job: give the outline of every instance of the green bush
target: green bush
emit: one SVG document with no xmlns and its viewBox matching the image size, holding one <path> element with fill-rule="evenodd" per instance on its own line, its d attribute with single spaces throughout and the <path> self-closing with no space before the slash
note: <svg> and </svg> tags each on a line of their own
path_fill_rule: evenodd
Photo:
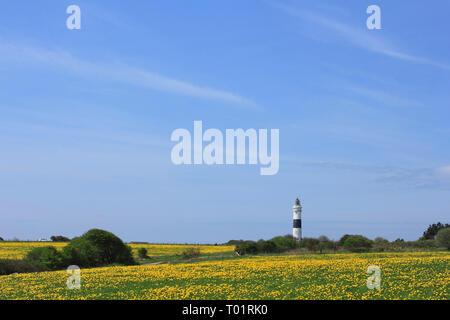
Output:
<svg viewBox="0 0 450 320">
<path fill-rule="evenodd" d="M 381 237 L 378 237 L 374 239 L 373 244 L 374 249 L 378 251 L 384 251 L 390 248 L 391 246 L 389 241 L 388 240 Z"/>
<path fill-rule="evenodd" d="M 3 259 L 1 260 L 0 261 L 0 275 L 7 275 L 15 273 L 21 273 L 34 272 L 45 271 L 45 269 L 39 264 L 35 262 L 27 260 L 19 260 Z"/>
<path fill-rule="evenodd" d="M 64 236 L 51 236 L 50 239 L 54 242 L 69 242 L 70 240 L 70 239 Z"/>
<path fill-rule="evenodd" d="M 346 239 L 352 235 L 346 234 L 344 235 L 343 235 L 337 243 L 338 243 L 338 245 L 342 247 L 343 246 Z"/>
<path fill-rule="evenodd" d="M 319 242 L 319 245 L 318 245 L 320 253 L 322 253 L 323 250 L 334 250 L 334 252 L 337 248 L 336 244 L 334 241 L 330 240 L 325 236 L 322 236 L 318 238 Z"/>
<path fill-rule="evenodd" d="M 316 251 L 320 249 L 320 240 L 312 238 L 304 238 L 300 243 L 300 247 L 305 248 L 310 251 Z"/>
<path fill-rule="evenodd" d="M 368 251 L 372 246 L 372 241 L 369 239 L 363 236 L 359 235 L 348 235 L 343 244 L 344 248 L 352 252 L 361 252 Z"/>
<path fill-rule="evenodd" d="M 191 247 L 189 248 L 185 248 L 187 249 L 183 250 L 182 255 L 184 259 L 196 258 L 197 257 L 200 255 L 200 249 L 198 248 Z"/>
<path fill-rule="evenodd" d="M 432 239 L 426 240 L 422 238 L 416 241 L 410 241 L 406 242 L 406 246 L 412 248 L 429 249 L 438 247 L 437 241 Z"/>
<path fill-rule="evenodd" d="M 256 242 L 252 241 L 244 241 L 237 245 L 236 246 L 235 251 L 240 255 L 250 254 L 254 254 L 258 253 L 258 246 Z"/>
<path fill-rule="evenodd" d="M 275 244 L 277 252 L 281 252 L 290 250 L 294 249 L 298 247 L 298 242 L 292 237 L 283 236 L 279 236 L 271 239 L 268 241 L 272 241 Z"/>
<path fill-rule="evenodd" d="M 277 246 L 275 242 L 271 240 L 266 241 L 264 240 L 259 240 L 257 243 L 257 251 L 263 253 L 271 253 L 278 252 L 278 250 Z"/>
<path fill-rule="evenodd" d="M 140 248 L 138 251 L 138 256 L 140 259 L 144 259 L 148 258 L 148 250 L 145 248 Z"/>
<path fill-rule="evenodd" d="M 267 253 L 279 253 L 294 249 L 299 247 L 298 243 L 293 237 L 289 235 L 290 236 L 281 236 L 275 237 L 269 240 L 264 240 L 262 239 L 257 242 L 253 241 L 241 241 L 237 242 L 235 251 L 240 255 L 250 254 Z"/>
<path fill-rule="evenodd" d="M 46 270 L 56 270 L 64 267 L 65 263 L 64 262 L 63 256 L 55 247 L 49 246 L 39 247 L 34 248 L 29 252 L 27 254 L 24 259 L 32 264 L 37 264 L 41 266 Z"/>
<path fill-rule="evenodd" d="M 67 265 L 75 265 L 83 267 L 94 266 L 89 260 L 89 258 L 90 254 L 86 254 L 84 250 L 82 253 L 82 249 L 78 246 L 73 246 L 69 245 L 65 246 L 62 251 L 63 258 Z"/>
<path fill-rule="evenodd" d="M 234 245 L 235 246 L 244 242 L 246 241 L 243 240 L 230 240 L 226 243 L 224 244 L 226 245 L 230 245 L 230 246 Z"/>
<path fill-rule="evenodd" d="M 380 237 L 378 237 L 374 239 L 374 244 L 381 245 L 385 245 L 389 244 L 389 241 L 387 239 Z"/>
<path fill-rule="evenodd" d="M 436 236 L 436 240 L 439 245 L 446 248 L 448 250 L 450 250 L 450 227 L 446 228 L 439 230 Z"/>
<path fill-rule="evenodd" d="M 122 240 L 110 232 L 98 229 L 91 229 L 80 237 L 72 239 L 68 245 L 63 250 L 63 254 L 67 263 L 77 265 L 81 267 L 93 267 L 114 264 L 114 263 L 126 265 L 130 265 L 135 264 L 132 254 L 131 248 L 123 243 Z"/>
</svg>

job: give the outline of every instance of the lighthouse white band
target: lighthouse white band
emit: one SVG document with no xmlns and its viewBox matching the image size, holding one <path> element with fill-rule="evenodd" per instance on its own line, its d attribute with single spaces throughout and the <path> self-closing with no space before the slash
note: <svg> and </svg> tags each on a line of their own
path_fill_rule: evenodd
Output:
<svg viewBox="0 0 450 320">
<path fill-rule="evenodd" d="M 301 240 L 301 228 L 293 228 L 293 237 L 298 240 Z"/>
</svg>

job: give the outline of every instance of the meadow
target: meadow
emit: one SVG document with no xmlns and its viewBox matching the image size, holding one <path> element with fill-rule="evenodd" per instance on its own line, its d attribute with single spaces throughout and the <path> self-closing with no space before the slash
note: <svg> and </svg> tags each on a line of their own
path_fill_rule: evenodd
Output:
<svg viewBox="0 0 450 320">
<path fill-rule="evenodd" d="M 0 299 L 441 299 L 448 300 L 450 296 L 450 252 L 426 252 L 318 254 L 242 256 L 229 259 L 185 263 L 94 268 L 81 270 L 81 290 L 67 290 L 66 282 L 69 275 L 64 271 L 58 271 L 0 276 Z M 377 265 L 381 270 L 381 289 L 369 290 L 365 284 L 369 276 L 366 272 L 369 265 Z M 170 249 L 158 248 L 163 252 Z"/>
</svg>

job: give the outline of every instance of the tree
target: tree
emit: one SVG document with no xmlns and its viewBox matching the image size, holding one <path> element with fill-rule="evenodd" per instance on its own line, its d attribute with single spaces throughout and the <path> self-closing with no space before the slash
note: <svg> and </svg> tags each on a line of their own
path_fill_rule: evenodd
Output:
<svg viewBox="0 0 450 320">
<path fill-rule="evenodd" d="M 288 236 L 279 236 L 271 239 L 268 241 L 272 241 L 275 245 L 277 249 L 278 252 L 282 252 L 287 251 L 293 249 L 295 249 L 298 245 L 297 241 L 292 237 Z"/>
<path fill-rule="evenodd" d="M 276 244 L 271 240 L 266 241 L 261 239 L 257 242 L 258 252 L 266 253 L 270 253 L 277 252 L 278 250 L 278 248 Z"/>
<path fill-rule="evenodd" d="M 346 239 L 343 244 L 344 248 L 352 252 L 361 252 L 368 251 L 372 246 L 372 241 L 369 239 L 361 235 L 349 235 Z"/>
<path fill-rule="evenodd" d="M 438 223 L 430 225 L 429 226 L 427 230 L 423 233 L 423 239 L 435 239 L 436 236 L 439 231 L 439 230 L 450 227 L 450 225 L 448 224 L 443 224 L 439 222 Z"/>
<path fill-rule="evenodd" d="M 101 266 L 115 263 L 127 265 L 135 264 L 132 254 L 131 248 L 123 243 L 122 240 L 110 232 L 98 229 L 91 229 L 80 237 L 77 237 L 71 240 L 69 244 L 63 249 L 63 253 L 68 262 L 68 263 L 77 265 L 81 267 L 90 267 Z"/>
<path fill-rule="evenodd" d="M 398 238 L 392 242 L 394 245 L 403 247 L 404 245 L 405 247 L 405 243 L 404 239 L 400 238 Z"/>
<path fill-rule="evenodd" d="M 140 259 L 144 259 L 148 258 L 148 250 L 145 248 L 140 248 L 138 251 L 138 256 Z"/>
<path fill-rule="evenodd" d="M 70 239 L 64 236 L 51 236 L 50 239 L 54 242 L 69 242 L 70 240 Z"/>
<path fill-rule="evenodd" d="M 0 241 L 4 241 L 5 240 L 1 237 L 0 236 Z"/>
<path fill-rule="evenodd" d="M 230 240 L 226 243 L 224 244 L 226 245 L 230 245 L 230 246 L 234 245 L 234 246 L 239 244 L 245 242 L 244 240 Z"/>
<path fill-rule="evenodd" d="M 377 237 L 374 239 L 374 243 L 377 244 L 382 245 L 389 244 L 389 241 L 386 239 L 381 237 Z"/>
<path fill-rule="evenodd" d="M 337 243 L 339 246 L 343 246 L 344 243 L 347 238 L 351 236 L 352 235 L 346 234 L 344 235 L 343 235 Z"/>
<path fill-rule="evenodd" d="M 321 254 L 323 250 L 330 250 L 335 249 L 335 242 L 330 240 L 327 236 L 323 235 L 318 238 L 319 242 L 319 250 Z"/>
<path fill-rule="evenodd" d="M 440 230 L 439 231 L 436 236 L 436 241 L 437 241 L 439 245 L 444 247 L 448 250 L 450 250 L 450 227 L 445 228 Z"/>
<path fill-rule="evenodd" d="M 319 250 L 321 254 L 323 250 L 334 250 L 335 252 L 335 245 L 334 241 L 333 241 L 327 240 L 329 241 L 320 241 L 319 244 Z"/>
<path fill-rule="evenodd" d="M 380 237 L 378 237 L 374 239 L 374 247 L 376 250 L 383 251 L 389 248 L 390 243 L 389 242 L 387 239 Z"/>
<path fill-rule="evenodd" d="M 258 252 L 258 246 L 256 242 L 252 241 L 244 241 L 236 246 L 235 250 L 239 255 L 252 254 L 257 254 Z"/>
<path fill-rule="evenodd" d="M 304 238 L 301 242 L 301 246 L 305 247 L 306 248 L 310 251 L 315 251 L 319 250 L 320 241 L 318 239 L 310 238 Z"/>
</svg>

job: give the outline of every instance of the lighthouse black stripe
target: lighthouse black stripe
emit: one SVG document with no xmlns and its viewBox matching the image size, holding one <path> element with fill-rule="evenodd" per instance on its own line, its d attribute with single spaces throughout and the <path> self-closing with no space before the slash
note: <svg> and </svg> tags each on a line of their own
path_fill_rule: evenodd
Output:
<svg viewBox="0 0 450 320">
<path fill-rule="evenodd" d="M 301 219 L 294 219 L 293 222 L 293 228 L 301 228 Z"/>
</svg>

